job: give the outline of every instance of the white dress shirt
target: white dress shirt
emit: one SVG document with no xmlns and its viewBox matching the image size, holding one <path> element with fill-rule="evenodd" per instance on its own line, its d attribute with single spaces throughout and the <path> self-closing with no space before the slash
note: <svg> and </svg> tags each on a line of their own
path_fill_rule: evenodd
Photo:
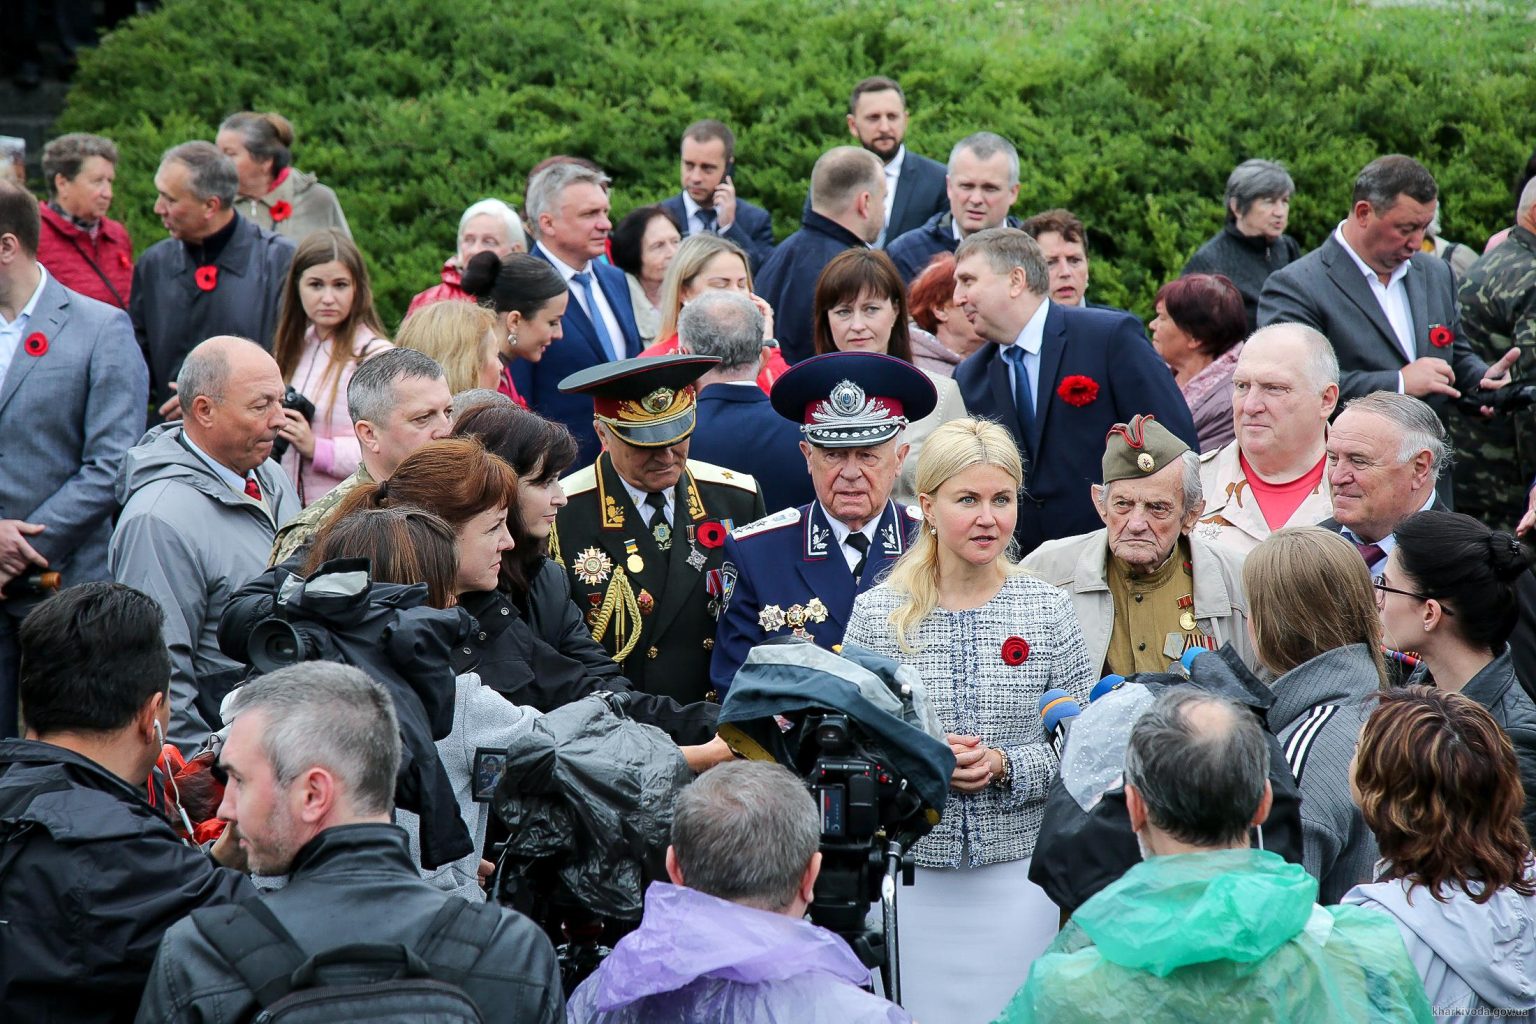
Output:
<svg viewBox="0 0 1536 1024">
<path fill-rule="evenodd" d="M 1342 221 L 1335 232 L 1335 237 L 1362 273 L 1394 332 L 1407 362 L 1413 362 L 1417 357 L 1413 323 L 1404 280 L 1410 269 L 1411 263 L 1406 260 L 1394 270 L 1386 284 L 1382 283 L 1377 273 L 1354 251 L 1345 238 Z"/>
<path fill-rule="evenodd" d="M 833 538 L 844 558 L 851 573 L 861 558 L 866 557 L 847 545 L 846 540 L 854 532 L 849 526 L 838 519 L 823 505 L 822 510 L 833 534 Z M 873 551 L 876 531 L 884 512 L 882 507 L 859 532 L 868 537 Z"/>
<path fill-rule="evenodd" d="M 620 480 L 636 508 L 646 520 L 650 520 L 654 513 L 653 508 L 645 503 L 650 492 L 645 491 L 635 487 L 621 477 Z M 662 511 L 667 524 L 671 525 L 674 520 L 674 505 L 673 488 L 661 492 L 665 503 Z M 655 525 L 654 521 L 647 521 L 647 525 L 651 527 Z"/>
<path fill-rule="evenodd" d="M 884 201 L 884 224 L 878 237 L 874 244 L 875 248 L 882 248 L 888 236 L 894 201 L 905 156 L 905 148 L 903 143 L 892 158 L 883 168 L 886 187 Z"/>
<path fill-rule="evenodd" d="M 1001 350 L 1015 345 L 1021 347 L 1026 354 L 1023 362 L 1028 378 L 1029 391 L 1034 403 L 1034 412 L 1038 417 L 1041 403 L 1039 393 L 1040 354 L 1043 344 L 1043 330 L 1051 299 L 1042 299 L 1039 306 L 1011 345 L 999 345 Z M 1017 394 L 1017 382 L 1015 378 L 1015 364 L 1006 358 L 1004 363 L 1009 372 L 1010 386 Z"/>
<path fill-rule="evenodd" d="M 592 310 L 587 307 L 585 289 L 572 283 L 573 275 L 584 270 L 592 276 L 592 293 L 604 322 L 614 349 L 614 359 L 619 360 L 628 357 L 626 337 L 593 269 L 591 260 L 582 268 L 572 268 L 539 242 L 538 247 L 562 276 L 567 285 L 572 300 L 578 303 L 590 319 L 594 319 Z"/>
<path fill-rule="evenodd" d="M 47 273 L 41 264 L 36 264 L 39 271 L 39 281 L 37 287 L 22 307 L 15 320 L 8 323 L 0 315 L 0 386 L 2 386 L 11 363 L 20 350 L 32 315 L 48 279 Z"/>
</svg>

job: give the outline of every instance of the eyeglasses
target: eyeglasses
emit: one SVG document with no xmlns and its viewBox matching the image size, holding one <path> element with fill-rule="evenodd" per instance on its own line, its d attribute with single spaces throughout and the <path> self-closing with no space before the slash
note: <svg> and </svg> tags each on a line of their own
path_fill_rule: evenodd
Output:
<svg viewBox="0 0 1536 1024">
<path fill-rule="evenodd" d="M 1431 595 L 1407 591 L 1386 585 L 1386 578 L 1384 574 L 1379 574 L 1372 577 L 1372 584 L 1376 591 L 1376 601 L 1379 610 L 1385 606 L 1386 593 L 1392 593 L 1422 601 L 1434 599 Z M 1445 606 L 1442 601 L 1442 611 L 1447 615 L 1454 615 L 1453 610 Z"/>
</svg>

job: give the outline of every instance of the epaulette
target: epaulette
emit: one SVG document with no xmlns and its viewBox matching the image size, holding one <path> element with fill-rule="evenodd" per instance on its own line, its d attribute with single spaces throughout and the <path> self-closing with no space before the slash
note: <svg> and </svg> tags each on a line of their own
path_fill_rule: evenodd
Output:
<svg viewBox="0 0 1536 1024">
<path fill-rule="evenodd" d="M 733 539 L 738 540 L 787 526 L 798 524 L 802 517 L 801 510 L 797 507 L 790 507 L 733 530 L 731 535 Z"/>
<path fill-rule="evenodd" d="M 594 463 L 564 478 L 560 482 L 563 491 L 569 496 L 596 489 L 597 483 L 596 464 Z"/>
<path fill-rule="evenodd" d="M 757 483 L 752 475 L 707 463 L 689 460 L 686 465 L 689 473 L 698 481 L 735 487 L 750 492 L 757 492 Z"/>
</svg>

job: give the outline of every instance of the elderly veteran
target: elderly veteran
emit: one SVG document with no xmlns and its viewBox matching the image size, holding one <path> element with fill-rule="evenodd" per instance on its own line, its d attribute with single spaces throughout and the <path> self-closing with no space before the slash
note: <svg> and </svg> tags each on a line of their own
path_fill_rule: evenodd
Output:
<svg viewBox="0 0 1536 1024">
<path fill-rule="evenodd" d="M 1279 324 L 1257 330 L 1243 347 L 1232 376 L 1233 441 L 1201 456 L 1201 483 L 1206 505 L 1192 536 L 1247 553 L 1281 527 L 1316 525 L 1331 516 L 1331 492 L 1326 466 L 1327 426 L 1339 399 L 1339 365 L 1327 337 L 1301 324 Z"/>
<path fill-rule="evenodd" d="M 906 547 L 922 515 L 917 508 L 898 506 L 890 497 L 909 450 L 902 434 L 909 423 L 927 416 L 937 405 L 937 391 L 928 376 L 909 362 L 884 354 L 865 352 L 832 352 L 797 363 L 776 382 L 770 399 L 778 414 L 798 424 L 805 439 L 800 443 L 817 499 L 802 507 L 786 509 L 736 530 L 727 541 L 724 568 L 728 593 L 710 669 L 711 682 L 722 698 L 753 645 L 792 634 L 829 649 L 840 643 L 856 596 L 872 587 Z"/>
<path fill-rule="evenodd" d="M 1023 561 L 1025 568 L 1069 592 L 1089 646 L 1090 661 L 1106 675 L 1167 670 L 1168 665 L 1193 647 L 1216 648 L 1229 641 L 1246 664 L 1255 665 L 1255 656 L 1246 625 L 1247 607 L 1241 586 L 1242 554 L 1189 535 L 1203 508 L 1198 459 L 1185 443 L 1150 416 L 1137 416 L 1110 429 L 1102 462 L 1104 485 L 1092 485 L 1092 498 L 1107 528 L 1086 535 L 1047 542 Z"/>
<path fill-rule="evenodd" d="M 595 463 L 560 481 L 569 501 L 559 512 L 550 537 L 550 553 L 569 573 L 572 593 L 596 639 L 614 658 L 637 689 L 692 704 L 706 696 L 717 618 L 724 593 L 723 545 L 732 526 L 761 518 L 765 512 L 761 491 L 750 475 L 686 459 L 696 419 L 695 380 L 720 362 L 715 357 L 667 356 L 631 359 L 601 364 L 568 376 L 559 385 L 561 392 L 591 395 L 594 405 L 594 428 L 603 448 Z"/>
</svg>

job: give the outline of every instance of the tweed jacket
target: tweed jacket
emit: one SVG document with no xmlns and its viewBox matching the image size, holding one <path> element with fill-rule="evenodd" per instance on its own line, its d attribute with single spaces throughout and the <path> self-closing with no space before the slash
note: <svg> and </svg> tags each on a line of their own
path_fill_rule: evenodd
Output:
<svg viewBox="0 0 1536 1024">
<path fill-rule="evenodd" d="M 1206 506 L 1192 533 L 1195 538 L 1245 554 L 1255 548 L 1272 533 L 1248 483 L 1240 458 L 1239 443 L 1235 440 L 1218 449 L 1201 455 L 1201 482 Z M 1332 516 L 1331 493 L 1328 475 L 1324 472 L 1318 485 L 1301 503 L 1283 526 L 1290 527 L 1315 525 Z"/>
<path fill-rule="evenodd" d="M 1104 664 L 1114 625 L 1114 603 L 1107 579 L 1108 531 L 1102 529 L 1089 534 L 1047 542 L 1022 561 L 1025 568 L 1050 584 L 1066 591 L 1086 639 L 1089 659 L 1096 676 Z M 1253 668 L 1257 662 L 1246 624 L 1248 611 L 1240 577 L 1245 555 L 1230 548 L 1214 546 L 1193 535 L 1190 539 L 1193 590 L 1193 611 L 1202 632 L 1215 639 L 1217 646 L 1230 642 L 1245 664 Z M 1176 662 L 1183 653 L 1183 634 L 1168 634 L 1162 652 Z"/>
<path fill-rule="evenodd" d="M 844 641 L 857 643 L 910 665 L 920 674 L 941 723 L 947 732 L 980 736 L 983 743 L 1004 751 L 1012 768 L 1010 784 L 967 795 L 951 789 L 939 824 L 914 847 L 917 864 L 926 867 L 959 867 L 963 856 L 970 867 L 1022 859 L 1032 856 L 1047 794 L 1058 770 L 1058 760 L 1049 743 L 1039 713 L 1040 696 L 1051 688 L 1061 688 L 1085 704 L 1096 675 L 1069 599 L 1059 591 L 1021 572 L 1007 578 L 997 595 L 979 608 L 963 611 L 933 610 L 909 637 L 910 652 L 899 649 L 888 618 L 905 596 L 885 582 L 857 597 Z M 1010 638 L 1021 638 L 1027 645 L 1024 661 L 1012 666 L 1004 660 L 1003 648 Z"/>
</svg>

